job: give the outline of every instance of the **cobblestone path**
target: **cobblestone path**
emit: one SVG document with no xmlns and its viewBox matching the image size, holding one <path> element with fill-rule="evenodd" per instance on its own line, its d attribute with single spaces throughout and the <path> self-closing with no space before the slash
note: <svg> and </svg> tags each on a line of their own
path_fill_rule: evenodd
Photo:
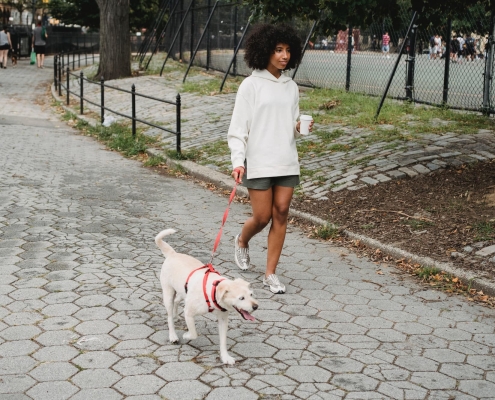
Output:
<svg viewBox="0 0 495 400">
<path fill-rule="evenodd" d="M 228 368 L 219 363 L 217 327 L 211 316 L 198 317 L 199 339 L 177 345 L 169 344 L 158 276 L 163 257 L 152 240 L 158 231 L 171 226 L 179 231 L 168 240 L 175 249 L 207 261 L 227 200 L 187 181 L 160 176 L 66 127 L 34 102 L 36 96 L 44 96 L 43 84 L 51 78 L 48 70 L 32 70 L 23 59 L 17 69 L 0 70 L 0 103 L 9 103 L 9 116 L 0 109 L 0 358 L 0 398 L 5 400 L 44 399 L 141 399 L 361 399 L 492 399 L 495 391 L 495 311 L 420 286 L 389 268 L 381 267 L 383 274 L 376 274 L 380 267 L 343 249 L 307 237 L 297 229 L 291 227 L 278 271 L 288 290 L 286 295 L 274 295 L 262 288 L 261 277 L 264 269 L 265 233 L 260 234 L 250 245 L 254 267 L 246 273 L 235 269 L 232 259 L 232 240 L 250 209 L 244 205 L 234 203 L 214 265 L 229 277 L 242 276 L 252 283 L 261 306 L 254 314 L 258 321 L 251 323 L 231 317 L 227 347 L 238 363 Z M 185 326 L 181 318 L 178 325 L 181 334 Z"/>
</svg>

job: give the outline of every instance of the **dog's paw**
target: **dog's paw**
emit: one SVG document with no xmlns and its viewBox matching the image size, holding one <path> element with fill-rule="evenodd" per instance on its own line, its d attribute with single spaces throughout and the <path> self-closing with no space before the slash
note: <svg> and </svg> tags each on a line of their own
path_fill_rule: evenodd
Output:
<svg viewBox="0 0 495 400">
<path fill-rule="evenodd" d="M 234 365 L 235 363 L 235 359 L 232 357 L 228 355 L 226 356 L 221 357 L 223 364 Z"/>
<path fill-rule="evenodd" d="M 192 334 L 188 331 L 183 334 L 183 339 L 186 340 L 193 340 L 197 338 L 197 335 L 190 335 Z"/>
<path fill-rule="evenodd" d="M 175 334 L 171 335 L 170 333 L 169 338 L 170 343 L 174 344 L 178 344 L 179 343 L 179 339 L 177 335 Z"/>
</svg>

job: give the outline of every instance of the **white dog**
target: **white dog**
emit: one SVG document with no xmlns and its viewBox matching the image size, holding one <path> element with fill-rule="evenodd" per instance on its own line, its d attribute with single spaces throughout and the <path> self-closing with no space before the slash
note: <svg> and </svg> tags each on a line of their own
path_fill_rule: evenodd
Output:
<svg viewBox="0 0 495 400">
<path fill-rule="evenodd" d="M 213 270 L 205 274 L 208 269 L 202 262 L 188 255 L 178 253 L 168 244 L 162 240 L 166 236 L 176 232 L 172 229 L 168 229 L 159 233 L 154 240 L 166 258 L 161 270 L 160 279 L 163 292 L 163 298 L 168 317 L 169 339 L 171 343 L 178 343 L 179 339 L 175 331 L 174 320 L 177 314 L 178 303 L 184 298 L 184 315 L 188 330 L 183 336 L 183 340 L 192 340 L 198 337 L 194 319 L 198 315 L 203 315 L 213 310 L 218 319 L 218 323 L 221 361 L 225 364 L 234 364 L 236 360 L 227 353 L 227 340 L 228 318 L 229 312 L 236 311 L 246 320 L 256 320 L 250 313 L 258 308 L 258 303 L 254 298 L 248 282 L 241 279 L 230 280 L 220 276 L 217 272 Z"/>
</svg>

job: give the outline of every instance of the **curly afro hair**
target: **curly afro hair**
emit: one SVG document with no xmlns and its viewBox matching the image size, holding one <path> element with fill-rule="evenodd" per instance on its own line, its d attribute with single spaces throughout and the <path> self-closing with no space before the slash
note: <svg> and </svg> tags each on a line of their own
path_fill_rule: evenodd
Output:
<svg viewBox="0 0 495 400">
<path fill-rule="evenodd" d="M 254 27 L 246 42 L 244 59 L 250 68 L 259 70 L 266 69 L 269 63 L 270 58 L 279 42 L 290 46 L 290 59 L 284 70 L 294 69 L 300 63 L 302 55 L 302 48 L 301 41 L 294 28 L 288 25 L 282 24 L 283 25 L 261 24 Z"/>
</svg>

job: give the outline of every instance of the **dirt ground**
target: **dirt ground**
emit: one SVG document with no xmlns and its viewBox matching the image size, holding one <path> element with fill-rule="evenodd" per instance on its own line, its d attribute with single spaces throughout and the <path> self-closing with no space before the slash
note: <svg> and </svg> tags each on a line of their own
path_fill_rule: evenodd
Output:
<svg viewBox="0 0 495 400">
<path fill-rule="evenodd" d="M 427 256 L 442 262 L 451 262 L 455 266 L 474 271 L 480 275 L 495 279 L 495 254 L 485 257 L 478 257 L 473 254 L 481 248 L 495 244 L 495 159 L 491 162 L 473 164 L 445 170 L 425 176 L 391 181 L 355 191 L 345 190 L 327 195 L 329 200 L 294 199 L 293 204 L 294 209 L 307 212 L 353 232 L 359 233 L 418 255 Z"/>
</svg>

